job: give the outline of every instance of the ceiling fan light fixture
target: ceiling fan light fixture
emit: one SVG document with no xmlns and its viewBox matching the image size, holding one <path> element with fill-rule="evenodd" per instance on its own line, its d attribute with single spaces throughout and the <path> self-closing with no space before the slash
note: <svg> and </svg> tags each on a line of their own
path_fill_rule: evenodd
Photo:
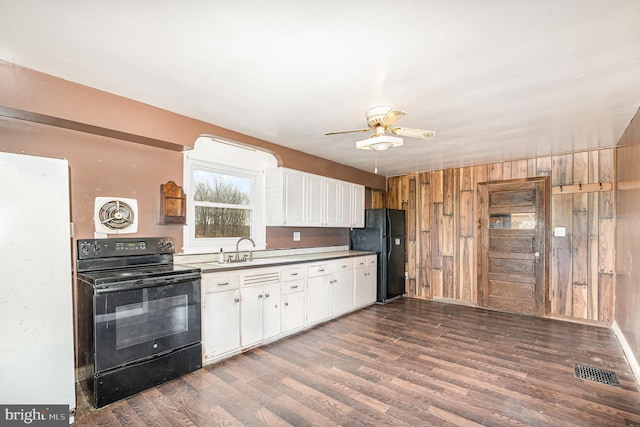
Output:
<svg viewBox="0 0 640 427">
<path fill-rule="evenodd" d="M 356 148 L 362 150 L 371 150 L 380 151 L 399 146 L 403 146 L 403 138 L 386 135 L 380 135 L 378 136 L 373 136 L 364 140 L 356 142 Z"/>
<path fill-rule="evenodd" d="M 428 130 L 416 129 L 397 127 L 399 128 L 390 128 L 388 129 L 392 134 L 422 139 L 429 139 L 433 138 L 436 134 L 436 132 Z"/>
</svg>

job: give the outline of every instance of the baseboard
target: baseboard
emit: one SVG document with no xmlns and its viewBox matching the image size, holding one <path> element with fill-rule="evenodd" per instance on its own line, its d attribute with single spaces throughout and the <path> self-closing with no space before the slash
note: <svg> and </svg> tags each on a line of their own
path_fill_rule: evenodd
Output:
<svg viewBox="0 0 640 427">
<path fill-rule="evenodd" d="M 547 318 L 557 320 L 573 323 L 576 323 L 586 325 L 610 329 L 612 325 L 610 322 L 604 322 L 586 319 L 578 318 L 567 316 L 555 314 L 549 314 Z"/>
<path fill-rule="evenodd" d="M 636 357 L 623 334 L 616 321 L 614 321 L 612 325 L 612 329 L 621 346 L 638 384 L 640 384 L 640 365 Z"/>
<path fill-rule="evenodd" d="M 477 304 L 474 303 L 469 301 L 440 297 L 434 296 L 432 299 L 433 301 L 451 304 L 460 305 L 476 308 L 478 308 Z"/>
</svg>

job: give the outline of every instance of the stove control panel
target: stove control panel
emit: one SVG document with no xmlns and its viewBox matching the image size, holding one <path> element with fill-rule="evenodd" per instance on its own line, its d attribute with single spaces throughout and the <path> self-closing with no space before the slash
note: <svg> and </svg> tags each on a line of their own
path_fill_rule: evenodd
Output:
<svg viewBox="0 0 640 427">
<path fill-rule="evenodd" d="M 173 238 L 169 237 L 157 238 L 118 238 L 96 239 L 83 239 L 77 241 L 78 255 L 78 259 L 104 258 L 109 257 L 144 255 L 165 254 L 174 254 L 175 248 Z"/>
</svg>

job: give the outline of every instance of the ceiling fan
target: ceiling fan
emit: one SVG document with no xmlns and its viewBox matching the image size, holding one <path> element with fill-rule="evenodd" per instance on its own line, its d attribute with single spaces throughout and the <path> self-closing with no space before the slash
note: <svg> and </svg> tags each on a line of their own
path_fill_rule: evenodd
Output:
<svg viewBox="0 0 640 427">
<path fill-rule="evenodd" d="M 331 135 L 355 132 L 363 132 L 374 131 L 373 135 L 366 139 L 356 143 L 356 148 L 364 150 L 385 150 L 394 147 L 403 145 L 403 138 L 388 135 L 387 131 L 394 135 L 398 135 L 423 139 L 429 139 L 435 136 L 436 132 L 433 131 L 400 127 L 390 127 L 394 124 L 407 113 L 403 111 L 393 109 L 389 107 L 380 106 L 371 108 L 366 113 L 369 128 L 329 132 L 324 135 Z"/>
</svg>

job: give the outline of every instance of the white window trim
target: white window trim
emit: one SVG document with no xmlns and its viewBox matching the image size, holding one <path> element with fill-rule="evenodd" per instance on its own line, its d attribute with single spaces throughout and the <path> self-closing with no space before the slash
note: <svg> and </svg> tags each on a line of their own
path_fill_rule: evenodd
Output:
<svg viewBox="0 0 640 427">
<path fill-rule="evenodd" d="M 251 248 L 250 242 L 243 242 L 240 249 L 245 251 L 249 249 L 261 250 L 266 248 L 266 234 L 265 203 L 266 185 L 265 172 L 264 168 L 239 167 L 223 161 L 211 161 L 188 151 L 184 156 L 184 185 L 187 198 L 187 225 L 184 226 L 183 244 L 183 253 L 218 253 L 221 247 L 225 253 L 234 252 L 239 238 L 226 238 L 196 239 L 194 230 L 195 222 L 195 208 L 193 198 L 193 169 L 208 169 L 219 172 L 252 177 L 254 181 L 252 198 L 253 206 L 251 220 L 252 238 L 256 244 L 256 248 Z"/>
</svg>

